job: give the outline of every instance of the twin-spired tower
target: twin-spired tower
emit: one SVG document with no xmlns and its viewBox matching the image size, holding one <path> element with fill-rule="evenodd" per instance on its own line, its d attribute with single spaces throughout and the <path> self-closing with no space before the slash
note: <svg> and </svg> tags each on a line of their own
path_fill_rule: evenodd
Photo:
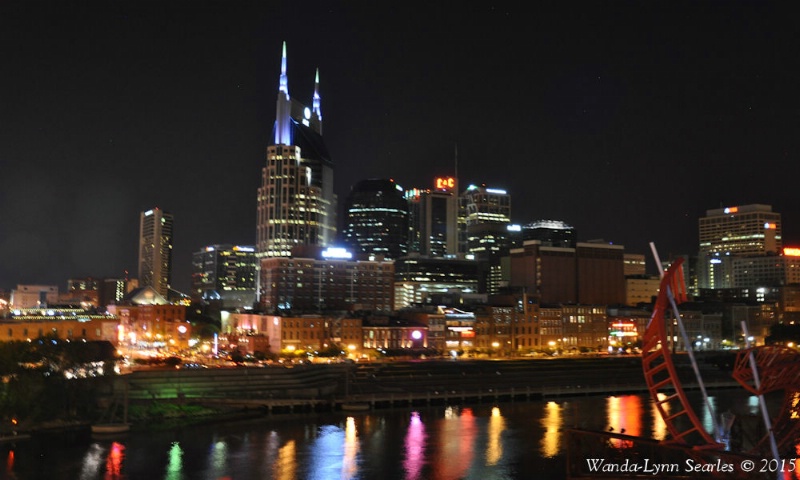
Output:
<svg viewBox="0 0 800 480">
<path fill-rule="evenodd" d="M 334 241 L 336 233 L 336 198 L 333 188 L 333 164 L 322 137 L 322 119 L 319 90 L 319 71 L 316 72 L 311 108 L 290 97 L 288 88 L 286 42 L 283 43 L 281 69 L 276 109 L 276 118 L 272 134 L 272 144 L 267 147 L 266 161 L 262 169 L 261 184 L 257 193 L 256 258 L 290 256 L 293 248 L 299 246 L 328 246 Z"/>
</svg>

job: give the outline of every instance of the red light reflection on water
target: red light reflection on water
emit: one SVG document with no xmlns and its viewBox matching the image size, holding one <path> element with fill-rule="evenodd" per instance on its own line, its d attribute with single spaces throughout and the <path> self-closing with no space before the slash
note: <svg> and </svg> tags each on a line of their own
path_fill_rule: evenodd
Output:
<svg viewBox="0 0 800 480">
<path fill-rule="evenodd" d="M 465 478 L 473 460 L 474 454 L 474 445 L 478 433 L 475 418 L 471 408 L 464 408 L 459 411 L 449 406 L 445 413 L 445 418 L 440 435 L 441 445 L 439 449 L 440 454 L 433 462 L 435 478 L 442 479 Z"/>
<path fill-rule="evenodd" d="M 124 478 L 122 472 L 122 464 L 124 457 L 124 445 L 117 442 L 113 442 L 109 451 L 106 461 L 106 470 L 104 478 L 106 480 L 120 479 Z"/>
<path fill-rule="evenodd" d="M 12 449 L 10 450 L 9 450 L 7 458 L 6 467 L 7 472 L 12 472 L 13 470 L 14 465 L 15 461 L 15 453 L 13 449 Z"/>
</svg>

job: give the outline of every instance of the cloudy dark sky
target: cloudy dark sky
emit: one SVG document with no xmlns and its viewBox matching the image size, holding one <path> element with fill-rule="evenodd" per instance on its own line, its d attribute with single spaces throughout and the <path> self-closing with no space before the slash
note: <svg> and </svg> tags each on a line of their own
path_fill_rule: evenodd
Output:
<svg viewBox="0 0 800 480">
<path fill-rule="evenodd" d="M 798 30 L 786 4 L 767 2 L 557 1 L 553 2 L 183 1 L 7 1 L 0 3 L 0 288 L 10 289 L 19 283 L 55 284 L 64 289 L 68 277 L 136 275 L 138 212 L 157 206 L 175 214 L 174 286 L 188 290 L 191 252 L 212 243 L 254 244 L 256 191 L 274 117 L 282 41 L 287 41 L 290 95 L 310 104 L 315 68 L 320 68 L 324 136 L 336 165 L 336 190 L 342 199 L 357 180 L 390 176 L 404 187 L 428 187 L 436 175 L 453 174 L 456 144 L 460 184 L 483 183 L 510 191 L 514 222 L 556 218 L 574 225 L 581 240 L 601 238 L 625 246 L 626 251 L 649 254 L 649 242 L 654 242 L 662 256 L 697 251 L 697 220 L 707 209 L 750 203 L 766 203 L 782 214 L 785 242 L 800 245 L 800 207 L 797 187 L 800 128 Z"/>
</svg>

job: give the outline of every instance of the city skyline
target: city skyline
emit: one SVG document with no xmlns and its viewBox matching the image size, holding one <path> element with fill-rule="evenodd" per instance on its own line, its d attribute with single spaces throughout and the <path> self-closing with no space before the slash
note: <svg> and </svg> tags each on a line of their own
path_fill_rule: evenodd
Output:
<svg viewBox="0 0 800 480">
<path fill-rule="evenodd" d="M 580 240 L 601 238 L 650 257 L 647 242 L 654 242 L 662 255 L 697 252 L 697 221 L 707 210 L 729 205 L 768 204 L 783 217 L 784 245 L 800 244 L 800 217 L 790 171 L 798 151 L 797 98 L 791 77 L 797 44 L 788 13 L 775 3 L 730 2 L 724 3 L 555 2 L 526 6 L 497 3 L 451 9 L 444 5 L 323 3 L 275 4 L 166 1 L 158 4 L 134 3 L 5 2 L 0 8 L 1 51 L 8 74 L 0 82 L 0 162 L 4 187 L 0 193 L 0 288 L 11 289 L 19 283 L 65 285 L 67 277 L 119 277 L 136 274 L 138 213 L 156 206 L 174 214 L 173 286 L 187 293 L 193 253 L 209 244 L 255 244 L 256 192 L 275 116 L 282 42 L 287 44 L 291 96 L 310 104 L 318 68 L 325 139 L 333 159 L 339 210 L 351 186 L 367 178 L 392 178 L 404 188 L 432 187 L 434 177 L 456 173 L 462 188 L 471 183 L 506 189 L 512 198 L 511 217 L 516 224 L 551 218 L 574 226 Z"/>
</svg>

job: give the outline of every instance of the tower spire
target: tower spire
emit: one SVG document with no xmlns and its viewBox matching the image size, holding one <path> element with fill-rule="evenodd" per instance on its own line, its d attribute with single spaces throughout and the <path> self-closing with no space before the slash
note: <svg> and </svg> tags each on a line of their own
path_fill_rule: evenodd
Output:
<svg viewBox="0 0 800 480">
<path fill-rule="evenodd" d="M 322 117 L 320 105 L 319 84 L 319 70 L 317 67 L 315 77 L 315 84 L 314 88 L 313 101 L 312 105 L 313 111 L 318 117 L 321 122 Z"/>
<path fill-rule="evenodd" d="M 282 51 L 281 72 L 279 86 L 279 91 L 283 93 L 288 97 L 289 96 L 288 87 L 287 66 L 287 62 L 286 43 L 284 40 L 283 44 Z"/>
<path fill-rule="evenodd" d="M 281 72 L 279 83 L 279 92 L 277 97 L 276 114 L 276 120 L 274 134 L 274 145 L 292 145 L 291 130 L 291 101 L 288 91 L 287 58 L 286 42 L 284 40 L 282 49 Z"/>
</svg>

